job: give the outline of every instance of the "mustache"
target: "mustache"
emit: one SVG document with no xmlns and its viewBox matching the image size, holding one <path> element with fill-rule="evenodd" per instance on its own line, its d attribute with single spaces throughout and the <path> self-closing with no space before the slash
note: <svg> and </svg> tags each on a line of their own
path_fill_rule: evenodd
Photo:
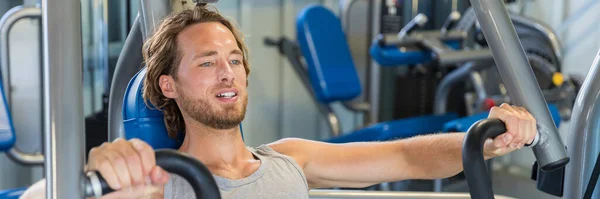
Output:
<svg viewBox="0 0 600 199">
<path fill-rule="evenodd" d="M 217 91 L 223 89 L 229 89 L 233 88 L 238 90 L 238 92 L 241 90 L 239 86 L 234 83 L 220 83 L 216 85 L 215 85 L 213 89 L 215 91 Z"/>
</svg>

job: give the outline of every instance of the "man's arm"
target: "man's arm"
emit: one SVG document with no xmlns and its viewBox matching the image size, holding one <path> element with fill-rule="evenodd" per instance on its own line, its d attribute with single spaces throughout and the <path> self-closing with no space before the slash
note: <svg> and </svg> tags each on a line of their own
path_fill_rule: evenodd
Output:
<svg viewBox="0 0 600 199">
<path fill-rule="evenodd" d="M 463 134 L 459 133 L 453 133 L 418 137 L 404 140 L 385 142 L 371 142 L 340 144 L 333 144 L 307 140 L 290 138 L 279 141 L 270 145 L 274 150 L 292 157 L 298 161 L 308 179 L 311 188 L 335 187 L 364 187 L 383 182 L 398 181 L 409 179 L 429 179 L 442 178 L 454 175 L 462 170 L 461 153 L 461 145 Z"/>
<path fill-rule="evenodd" d="M 311 188 L 334 187 L 363 187 L 383 182 L 399 181 L 409 179 L 432 179 L 450 177 L 462 171 L 462 156 L 461 152 L 464 133 L 446 133 L 440 134 L 421 136 L 401 140 L 385 142 L 373 142 L 334 144 L 292 138 L 283 140 L 270 144 L 270 148 L 294 158 L 303 169 Z M 534 119 L 523 109 L 503 105 L 502 108 L 495 108 L 490 114 L 490 118 L 498 118 L 506 123 L 508 131 L 495 139 L 486 143 L 484 148 L 486 159 L 506 154 L 519 148 L 526 143 L 530 143 L 536 132 Z"/>
</svg>

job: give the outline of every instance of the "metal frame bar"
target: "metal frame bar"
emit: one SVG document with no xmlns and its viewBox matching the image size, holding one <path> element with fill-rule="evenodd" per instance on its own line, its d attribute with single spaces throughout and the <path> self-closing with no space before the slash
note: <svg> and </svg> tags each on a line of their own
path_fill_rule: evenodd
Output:
<svg viewBox="0 0 600 199">
<path fill-rule="evenodd" d="M 131 78 L 143 67 L 142 63 L 143 59 L 141 51 L 143 43 L 141 18 L 139 14 L 135 20 L 128 36 L 126 40 L 116 65 L 110 89 L 108 108 L 108 137 L 109 141 L 122 137 L 124 137 L 123 116 L 123 101 L 128 84 Z"/>
<path fill-rule="evenodd" d="M 567 153 L 562 140 L 559 136 L 558 131 L 554 123 L 546 102 L 520 42 L 513 24 L 512 23 L 503 1 L 493 0 L 471 0 L 475 13 L 494 56 L 502 80 L 511 99 L 516 105 L 525 107 L 536 119 L 538 123 L 538 133 L 534 142 L 532 145 L 535 156 L 542 170 L 551 170 L 560 168 L 567 164 L 569 160 Z"/>
<path fill-rule="evenodd" d="M 453 71 L 444 77 L 438 85 L 435 92 L 434 103 L 434 114 L 441 115 L 446 113 L 447 99 L 452 87 L 458 83 L 466 79 L 471 76 L 478 71 L 491 66 L 488 62 L 468 62 L 457 69 Z M 485 90 L 481 91 L 481 87 L 480 82 L 475 81 L 474 84 L 476 84 L 476 91 L 479 98 L 481 94 L 485 95 Z"/>
<path fill-rule="evenodd" d="M 46 194 L 46 198 L 83 198 L 83 180 L 84 150 L 85 138 L 83 125 L 82 62 L 81 7 L 81 2 L 77 0 L 42 0 L 43 63 L 44 99 L 44 122 Z"/>
<path fill-rule="evenodd" d="M 111 140 L 125 136 L 122 121 L 122 109 L 124 94 L 129 81 L 139 70 L 142 66 L 143 59 L 140 50 L 147 37 L 152 34 L 154 27 L 160 23 L 164 17 L 171 13 L 172 7 L 171 1 L 165 0 L 139 0 L 140 5 L 138 14 L 129 35 L 126 40 L 122 51 L 117 62 L 111 85 L 109 100 L 108 139 Z"/>
<path fill-rule="evenodd" d="M 365 198 L 380 199 L 445 199 L 443 198 L 452 199 L 471 199 L 470 193 L 443 192 L 411 192 L 383 191 L 372 191 L 350 190 L 311 190 L 309 193 L 309 197 L 313 199 L 325 199 L 352 198 L 361 199 Z M 499 195 L 495 195 L 494 198 L 499 199 L 513 199 L 515 198 Z"/>
<path fill-rule="evenodd" d="M 569 199 L 577 199 L 582 198 L 591 175 L 597 155 L 600 153 L 600 116 L 600 79 L 600 52 L 599 50 L 576 99 L 575 105 L 573 111 L 567 146 L 571 158 L 571 162 L 566 168 L 564 176 L 564 198 Z M 600 185 L 597 184 L 592 198 L 600 198 Z"/>
<path fill-rule="evenodd" d="M 9 37 L 9 33 L 15 23 L 20 20 L 26 18 L 39 18 L 41 21 L 42 10 L 38 7 L 32 7 L 18 6 L 9 10 L 0 20 L 0 37 L 3 42 L 0 47 L 0 61 L 2 74 L 2 78 L 5 82 L 4 87 L 5 94 L 8 106 L 11 107 L 12 102 L 10 97 L 11 93 L 10 84 L 11 80 L 9 74 L 10 69 L 9 44 L 10 42 Z M 8 152 L 7 154 L 11 159 L 20 164 L 27 165 L 43 165 L 44 161 L 44 156 L 41 154 L 31 154 L 22 152 L 14 146 Z M 18 131 L 15 131 L 15 136 L 17 136 Z"/>
<path fill-rule="evenodd" d="M 344 32 L 347 32 L 349 27 L 348 22 L 350 21 L 349 18 L 350 15 L 349 14 L 350 10 L 354 4 L 355 2 L 356 4 L 357 0 L 343 0 L 341 1 L 340 2 L 340 17 L 342 26 L 342 30 L 344 30 Z"/>
</svg>

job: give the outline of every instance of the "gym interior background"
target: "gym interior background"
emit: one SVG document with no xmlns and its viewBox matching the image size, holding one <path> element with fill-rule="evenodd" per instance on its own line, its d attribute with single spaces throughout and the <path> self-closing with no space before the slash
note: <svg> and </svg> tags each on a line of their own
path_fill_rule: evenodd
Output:
<svg viewBox="0 0 600 199">
<path fill-rule="evenodd" d="M 320 112 L 290 64 L 276 49 L 264 44 L 264 38 L 284 36 L 294 41 L 296 36 L 296 15 L 309 4 L 322 4 L 339 16 L 341 6 L 345 1 L 327 0 L 223 0 L 214 4 L 222 13 L 232 19 L 240 26 L 250 50 L 251 74 L 249 80 L 249 99 L 247 115 L 243 123 L 244 137 L 248 145 L 255 146 L 286 137 L 298 137 L 317 140 L 327 138 L 330 134 L 325 116 Z M 86 116 L 86 124 L 102 126 L 109 80 L 126 37 L 139 7 L 138 0 L 96 0 L 81 0 L 84 65 L 84 112 Z M 520 0 L 508 7 L 514 11 L 541 21 L 553 28 L 562 44 L 562 73 L 572 76 L 585 76 L 600 44 L 594 36 L 600 29 L 596 22 L 600 17 L 600 13 L 594 11 L 600 8 L 600 3 L 593 0 Z M 375 19 L 371 16 L 375 9 L 373 5 L 386 4 L 385 0 L 358 0 L 349 10 L 345 26 L 347 37 L 364 92 L 356 101 L 368 100 L 370 95 L 382 96 L 380 101 L 370 103 L 379 110 L 378 114 L 368 116 L 350 111 L 340 104 L 335 104 L 334 109 L 342 125 L 342 133 L 364 126 L 365 117 L 375 117 L 379 121 L 394 118 L 393 99 L 401 90 L 387 73 L 402 73 L 401 69 L 384 69 L 378 78 L 369 72 L 369 67 L 378 67 L 369 57 L 369 49 L 373 35 L 369 32 L 376 26 Z M 39 92 L 39 82 L 31 79 L 39 79 L 40 51 L 30 49 L 40 49 L 39 20 L 33 19 L 15 24 L 10 34 L 10 67 L 19 66 L 20 70 L 12 70 L 10 74 L 12 82 L 20 86 L 12 91 L 13 99 Z M 42 150 L 41 117 L 37 115 L 42 109 L 40 104 L 14 101 L 10 105 L 13 110 L 29 110 L 12 113 L 15 121 L 29 121 L 25 123 L 16 123 L 18 137 L 16 146 L 24 152 L 38 152 Z M 42 167 L 24 167 L 11 161 L 5 154 L 0 154 L 0 190 L 26 186 L 42 178 Z M 426 13 L 444 19 L 450 10 L 452 0 L 399 0 L 403 16 L 397 19 L 404 24 L 419 13 Z M 531 150 L 522 150 L 499 160 L 512 175 L 528 178 L 534 159 Z M 40 2 L 34 0 L 2 0 L 0 4 L 0 14 L 16 6 L 23 5 L 33 6 Z M 570 127 L 568 121 L 560 125 L 562 138 L 566 139 L 565 131 Z M 457 4 L 460 10 L 467 6 L 465 2 Z M 372 82 L 378 82 L 378 88 L 373 87 Z M 496 190 L 497 194 L 508 194 Z"/>
</svg>

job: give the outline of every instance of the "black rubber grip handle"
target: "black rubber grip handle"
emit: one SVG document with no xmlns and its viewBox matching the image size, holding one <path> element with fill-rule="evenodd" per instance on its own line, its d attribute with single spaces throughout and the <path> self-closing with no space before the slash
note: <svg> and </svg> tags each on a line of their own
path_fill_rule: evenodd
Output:
<svg viewBox="0 0 600 199">
<path fill-rule="evenodd" d="M 207 167 L 203 165 L 200 161 L 186 154 L 172 150 L 163 150 L 155 150 L 156 164 L 166 171 L 170 173 L 176 174 L 187 180 L 195 192 L 196 198 L 201 199 L 220 199 L 220 193 L 216 182 Z M 103 195 L 105 195 L 114 191 L 108 185 L 102 176 L 98 175 Z M 86 194 L 86 197 L 93 197 L 94 195 Z M 86 183 L 86 186 L 92 186 L 91 183 Z M 91 182 L 88 176 L 86 181 Z M 85 188 L 91 190 L 91 187 L 87 187 Z"/>
<path fill-rule="evenodd" d="M 498 119 L 485 119 L 477 122 L 470 127 L 465 136 L 462 151 L 462 157 L 464 172 L 470 193 L 472 198 L 483 199 L 493 199 L 494 197 L 490 176 L 487 170 L 484 158 L 483 149 L 485 141 L 489 138 L 494 138 L 507 131 L 504 122 Z"/>
<path fill-rule="evenodd" d="M 276 39 L 268 37 L 265 37 L 264 40 L 264 44 L 268 46 L 278 46 L 282 43 L 281 40 L 283 39 Z"/>
</svg>

